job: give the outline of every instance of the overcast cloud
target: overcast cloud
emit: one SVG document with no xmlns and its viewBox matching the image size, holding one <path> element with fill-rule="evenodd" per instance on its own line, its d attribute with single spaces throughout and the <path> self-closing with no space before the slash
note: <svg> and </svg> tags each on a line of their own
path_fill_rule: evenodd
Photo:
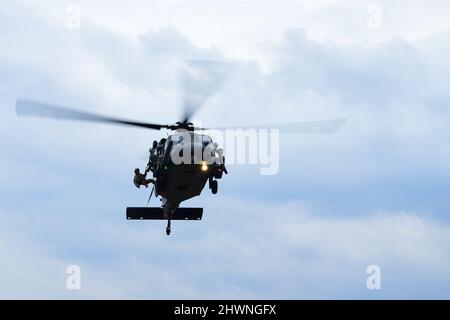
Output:
<svg viewBox="0 0 450 320">
<path fill-rule="evenodd" d="M 0 7 L 0 142 L 1 152 L 0 223 L 0 298 L 289 298 L 450 298 L 450 229 L 448 191 L 450 187 L 449 101 L 450 7 L 447 1 L 380 1 L 376 3 L 361 1 L 208 1 L 95 1 L 3 1 Z M 195 121 L 208 126 L 219 126 L 328 119 L 342 117 L 349 119 L 343 129 L 334 135 L 282 136 L 279 175 L 261 177 L 257 166 L 231 165 L 229 174 L 219 185 L 219 195 L 204 194 L 185 205 L 205 207 L 204 221 L 197 223 L 174 223 L 174 235 L 167 239 L 162 222 L 126 222 L 125 207 L 145 205 L 147 193 L 131 184 L 134 167 L 145 165 L 149 145 L 167 133 L 125 128 L 18 118 L 13 108 L 17 98 L 29 98 L 107 114 L 164 123 L 176 122 L 181 115 L 176 77 L 180 62 L 185 59 L 217 59 L 235 63 L 235 68 L 224 86 L 196 116 Z M 66 266 L 75 264 L 82 268 L 82 291 L 66 290 Z M 382 290 L 370 292 L 366 287 L 366 268 L 373 264 L 381 266 Z M 67 28 L 67 9 L 74 5 L 81 10 L 80 30 Z M 380 13 L 379 29 L 367 23 L 375 3 Z"/>
</svg>

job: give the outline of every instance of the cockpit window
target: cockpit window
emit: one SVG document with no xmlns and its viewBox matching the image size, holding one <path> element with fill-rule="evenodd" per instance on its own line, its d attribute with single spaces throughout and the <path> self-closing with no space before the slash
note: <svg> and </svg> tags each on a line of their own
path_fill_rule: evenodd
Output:
<svg viewBox="0 0 450 320">
<path fill-rule="evenodd" d="M 212 138 L 206 135 L 197 134 L 190 132 L 189 133 L 177 134 L 171 136 L 170 139 L 174 144 L 178 144 L 184 141 L 186 142 L 197 143 L 201 143 L 205 145 L 212 143 Z"/>
<path fill-rule="evenodd" d="M 212 141 L 211 137 L 204 135 L 202 135 L 202 142 L 204 145 L 208 145 L 208 144 L 212 143 Z"/>
<path fill-rule="evenodd" d="M 184 137 L 181 135 L 174 135 L 170 137 L 171 141 L 175 142 L 174 143 L 174 144 L 178 144 L 178 143 L 182 142 Z"/>
</svg>

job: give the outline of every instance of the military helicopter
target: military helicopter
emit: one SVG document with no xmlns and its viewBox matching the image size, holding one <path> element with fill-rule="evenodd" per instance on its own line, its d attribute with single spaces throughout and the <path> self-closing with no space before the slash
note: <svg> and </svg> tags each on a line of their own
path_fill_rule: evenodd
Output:
<svg viewBox="0 0 450 320">
<path fill-rule="evenodd" d="M 220 62 L 202 61 L 188 61 L 189 70 L 183 73 L 184 105 L 184 114 L 182 120 L 171 125 L 150 123 L 116 118 L 77 110 L 65 107 L 31 100 L 19 99 L 16 103 L 16 112 L 18 116 L 31 116 L 67 120 L 73 120 L 130 126 L 154 130 L 168 129 L 170 134 L 167 138 L 163 138 L 159 142 L 155 140 L 149 150 L 149 159 L 144 174 L 139 174 L 139 169 L 135 169 L 135 185 L 137 176 L 141 175 L 142 181 L 135 186 L 154 184 L 145 207 L 128 207 L 126 211 L 126 219 L 131 220 L 167 220 L 166 234 L 171 235 L 171 220 L 201 220 L 203 215 L 203 208 L 179 208 L 182 202 L 200 195 L 207 184 L 212 193 L 217 195 L 218 189 L 218 182 L 224 174 L 228 174 L 222 148 L 221 150 L 211 137 L 203 133 L 210 128 L 198 128 L 190 121 L 194 114 L 217 89 L 226 77 L 228 65 Z M 328 133 L 336 131 L 343 125 L 345 119 L 301 122 L 274 126 L 259 126 L 263 128 L 284 128 L 284 131 L 292 133 Z M 154 193 L 156 197 L 161 197 L 162 207 L 147 207 Z M 153 179 L 145 179 L 150 171 L 153 175 Z M 180 163 L 176 157 L 185 159 Z"/>
</svg>

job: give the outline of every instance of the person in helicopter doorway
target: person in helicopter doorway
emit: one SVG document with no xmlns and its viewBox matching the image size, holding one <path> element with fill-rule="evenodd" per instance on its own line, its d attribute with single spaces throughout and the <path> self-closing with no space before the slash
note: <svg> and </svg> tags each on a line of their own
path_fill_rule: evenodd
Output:
<svg viewBox="0 0 450 320">
<path fill-rule="evenodd" d="M 140 169 L 138 168 L 136 168 L 134 172 L 135 176 L 133 181 L 136 187 L 139 188 L 143 185 L 144 186 L 147 188 L 150 183 L 154 184 L 155 183 L 153 179 L 148 179 L 146 178 L 147 174 L 147 172 L 144 174 L 140 173 Z"/>
</svg>

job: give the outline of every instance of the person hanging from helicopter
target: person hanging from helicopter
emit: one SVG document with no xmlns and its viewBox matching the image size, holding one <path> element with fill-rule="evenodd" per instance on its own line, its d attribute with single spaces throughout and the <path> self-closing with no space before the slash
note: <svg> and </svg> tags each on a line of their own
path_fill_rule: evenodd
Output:
<svg viewBox="0 0 450 320">
<path fill-rule="evenodd" d="M 164 146 L 166 142 L 167 139 L 163 138 L 164 139 L 161 139 L 159 143 L 155 139 L 152 146 L 149 150 L 150 155 L 149 156 L 149 160 L 146 167 L 145 172 L 146 175 L 149 171 L 156 172 L 158 164 L 158 158 L 162 156 L 164 150 Z"/>
<path fill-rule="evenodd" d="M 225 166 L 225 159 L 223 149 L 219 148 L 217 143 L 215 143 L 213 144 L 215 155 L 217 155 L 217 158 L 218 164 L 222 165 L 222 169 L 225 174 L 228 174 L 228 172 Z"/>
<path fill-rule="evenodd" d="M 140 173 L 140 169 L 138 168 L 136 168 L 134 172 L 135 176 L 133 181 L 136 187 L 139 188 L 143 185 L 144 186 L 147 188 L 150 183 L 155 184 L 155 181 L 152 179 L 148 179 L 146 178 L 147 174 L 147 172 L 144 174 Z"/>
</svg>

